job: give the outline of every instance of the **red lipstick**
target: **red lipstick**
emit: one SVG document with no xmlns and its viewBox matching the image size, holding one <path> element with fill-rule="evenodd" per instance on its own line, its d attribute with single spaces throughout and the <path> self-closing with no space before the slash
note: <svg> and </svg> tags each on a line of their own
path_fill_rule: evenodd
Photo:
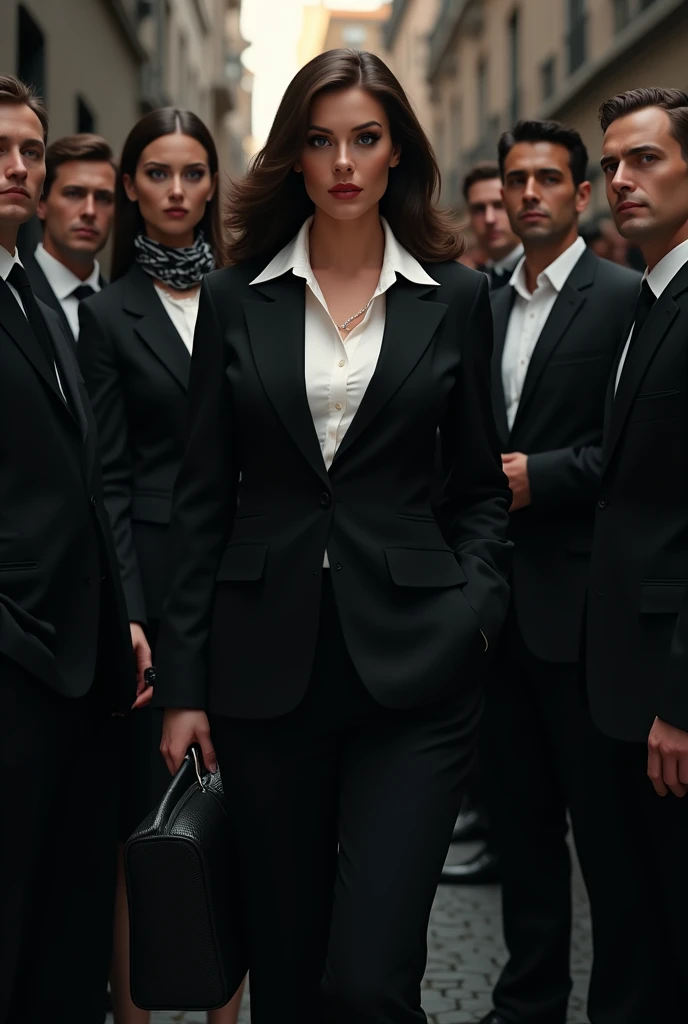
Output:
<svg viewBox="0 0 688 1024">
<path fill-rule="evenodd" d="M 329 190 L 329 193 L 335 198 L 342 200 L 353 199 L 357 197 L 363 190 L 359 187 L 352 183 L 338 183 Z"/>
</svg>

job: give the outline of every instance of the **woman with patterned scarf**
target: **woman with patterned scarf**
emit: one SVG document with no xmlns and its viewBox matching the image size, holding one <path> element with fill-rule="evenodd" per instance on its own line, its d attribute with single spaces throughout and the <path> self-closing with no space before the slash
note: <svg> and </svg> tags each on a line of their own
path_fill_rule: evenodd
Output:
<svg viewBox="0 0 688 1024">
<path fill-rule="evenodd" d="M 111 286 L 81 304 L 78 355 L 100 431 L 105 497 L 117 549 L 139 672 L 139 705 L 149 699 L 143 674 L 153 659 L 165 587 L 166 543 L 173 488 L 185 441 L 188 381 L 201 282 L 205 274 L 223 264 L 216 146 L 206 126 L 191 112 L 165 107 L 145 115 L 133 128 L 124 144 L 117 186 Z M 159 752 L 162 712 L 145 707 L 123 722 L 122 789 L 119 826 L 122 843 L 159 801 L 170 779 Z M 149 1014 L 134 1007 L 129 994 L 127 904 L 120 857 L 111 987 L 116 1024 L 145 1024 Z M 235 1024 L 239 997 L 210 1017 L 214 1024 Z"/>
</svg>

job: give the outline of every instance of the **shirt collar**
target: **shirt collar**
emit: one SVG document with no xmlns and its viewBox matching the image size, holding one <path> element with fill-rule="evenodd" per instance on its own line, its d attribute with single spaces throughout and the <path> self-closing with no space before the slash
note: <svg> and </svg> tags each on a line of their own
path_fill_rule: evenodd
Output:
<svg viewBox="0 0 688 1024">
<path fill-rule="evenodd" d="M 6 281 L 15 264 L 22 266 L 17 247 L 15 249 L 15 254 L 13 255 L 9 253 L 6 249 L 0 246 L 0 278 Z"/>
<path fill-rule="evenodd" d="M 688 240 L 679 244 L 662 258 L 650 272 L 646 269 L 643 279 L 647 281 L 655 297 L 659 298 L 663 292 L 677 274 L 688 261 Z"/>
<path fill-rule="evenodd" d="M 572 244 L 537 277 L 537 287 L 546 282 L 558 293 L 563 287 L 576 264 L 586 249 L 586 244 L 582 237 L 578 236 Z M 525 256 L 523 256 L 513 272 L 510 283 L 515 289 L 517 293 L 527 301 L 531 301 L 532 295 L 527 286 L 525 267 Z"/>
<path fill-rule="evenodd" d="M 72 294 L 75 289 L 83 285 L 89 285 L 96 291 L 100 290 L 99 280 L 100 276 L 100 270 L 98 262 L 94 260 L 94 267 L 88 278 L 83 281 L 57 259 L 45 250 L 42 243 L 39 243 L 34 254 L 37 262 L 43 271 L 57 299 L 61 302 Z"/>
<path fill-rule="evenodd" d="M 488 260 L 485 265 L 486 268 L 502 273 L 513 270 L 516 265 L 524 254 L 524 248 L 522 243 L 519 243 L 513 250 L 504 257 L 497 261 Z"/>
<path fill-rule="evenodd" d="M 436 286 L 440 284 L 423 270 L 419 262 L 400 245 L 385 218 L 381 218 L 385 239 L 385 249 L 382 267 L 376 296 L 385 291 L 396 281 L 397 273 L 416 284 Z M 295 276 L 304 277 L 310 286 L 315 279 L 310 265 L 309 246 L 309 235 L 313 220 L 312 215 L 304 223 L 295 238 L 278 253 L 262 272 L 250 284 L 258 285 L 281 276 L 291 270 Z"/>
</svg>

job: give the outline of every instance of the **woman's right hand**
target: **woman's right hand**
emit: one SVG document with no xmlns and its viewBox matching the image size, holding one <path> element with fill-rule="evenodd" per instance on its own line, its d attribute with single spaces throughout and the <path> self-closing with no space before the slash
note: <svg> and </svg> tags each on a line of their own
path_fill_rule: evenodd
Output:
<svg viewBox="0 0 688 1024">
<path fill-rule="evenodd" d="M 173 775 L 179 769 L 190 746 L 194 743 L 200 744 L 204 765 L 212 773 L 217 772 L 217 760 L 211 738 L 208 718 L 204 710 L 176 709 L 164 710 L 162 738 L 160 749 L 169 770 Z"/>
</svg>

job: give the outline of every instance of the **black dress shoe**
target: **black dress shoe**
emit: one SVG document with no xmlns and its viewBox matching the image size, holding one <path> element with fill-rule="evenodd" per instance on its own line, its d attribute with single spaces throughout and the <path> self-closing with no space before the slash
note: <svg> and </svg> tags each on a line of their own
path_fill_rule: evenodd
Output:
<svg viewBox="0 0 688 1024">
<path fill-rule="evenodd" d="M 468 842 L 483 838 L 487 832 L 487 824 L 482 814 L 478 811 L 472 808 L 465 811 L 461 811 L 457 819 L 451 842 Z"/>
<path fill-rule="evenodd" d="M 440 882 L 444 884 L 474 885 L 491 884 L 499 881 L 499 867 L 497 855 L 487 847 L 474 857 L 463 863 L 445 866 L 442 872 Z M 495 1024 L 501 1024 L 501 1018 L 497 1018 Z M 509 1024 L 505 1020 L 502 1024 Z"/>
</svg>

